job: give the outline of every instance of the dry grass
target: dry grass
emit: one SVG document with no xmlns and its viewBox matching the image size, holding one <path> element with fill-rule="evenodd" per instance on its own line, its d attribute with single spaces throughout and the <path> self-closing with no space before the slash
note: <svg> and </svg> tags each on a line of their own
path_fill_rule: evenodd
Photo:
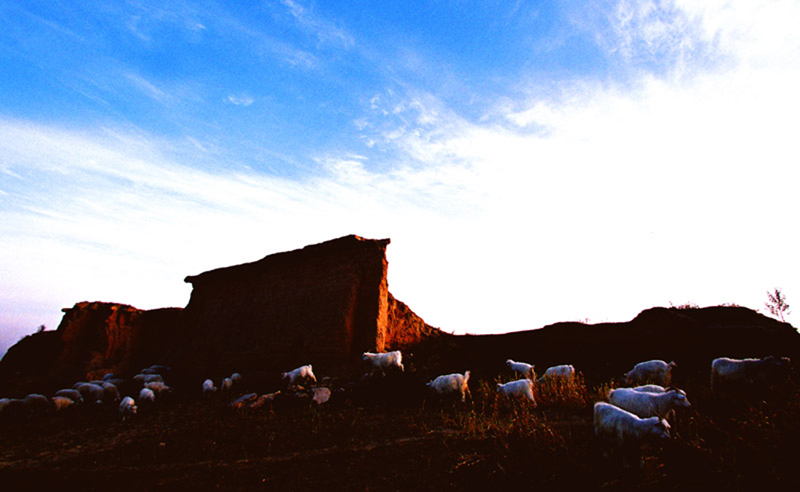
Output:
<svg viewBox="0 0 800 492">
<path fill-rule="evenodd" d="M 113 411 L 88 415 L 73 413 L 42 419 L 33 418 L 15 422 L 0 421 L 0 479 L 12 487 L 23 484 L 31 488 L 58 480 L 67 481 L 92 473 L 96 481 L 86 489 L 145 490 L 252 490 L 267 487 L 271 490 L 367 490 L 484 490 L 488 487 L 513 486 L 542 489 L 638 489 L 755 488 L 787 489 L 799 483 L 793 458 L 800 433 L 800 398 L 795 388 L 772 400 L 720 402 L 701 389 L 686 388 L 694 407 L 677 415 L 673 439 L 661 448 L 645 448 L 643 469 L 627 470 L 601 455 L 594 439 L 591 421 L 593 402 L 604 399 L 614 382 L 588 387 L 580 376 L 571 384 L 536 385 L 536 403 L 501 397 L 494 390 L 497 380 L 471 380 L 472 398 L 465 403 L 425 397 L 398 405 L 395 400 L 356 401 L 344 394 L 321 406 L 288 397 L 255 412 L 223 413 L 224 400 L 207 401 L 179 398 L 126 424 L 120 423 Z"/>
</svg>

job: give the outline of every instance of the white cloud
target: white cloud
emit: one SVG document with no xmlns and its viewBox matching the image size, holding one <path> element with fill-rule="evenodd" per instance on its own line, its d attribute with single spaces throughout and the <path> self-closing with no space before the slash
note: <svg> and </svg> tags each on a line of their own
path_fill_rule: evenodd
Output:
<svg viewBox="0 0 800 492">
<path fill-rule="evenodd" d="M 793 121 L 800 108 L 797 86 L 800 74 L 791 60 L 800 59 L 794 30 L 781 30 L 785 44 L 770 34 L 761 49 L 757 40 L 736 46 L 749 37 L 761 38 L 754 26 L 780 15 L 767 8 L 738 17 L 744 24 L 715 27 L 727 63 L 675 56 L 665 76 L 642 75 L 622 86 L 574 83 L 555 100 L 542 97 L 519 103 L 505 114 L 512 127 L 469 122 L 415 93 L 402 102 L 372 99 L 375 119 L 390 112 L 389 125 L 371 124 L 380 129 L 381 145 L 392 145 L 416 167 L 436 166 L 438 179 L 454 169 L 468 177 L 459 188 L 450 175 L 448 193 L 461 189 L 473 204 L 473 218 L 430 230 L 428 257 L 445 263 L 428 266 L 425 271 L 448 279 L 446 288 L 433 281 L 425 286 L 406 287 L 404 273 L 395 273 L 396 294 L 434 321 L 446 318 L 445 327 L 494 330 L 496 326 L 527 328 L 556 320 L 584 318 L 622 320 L 646 307 L 691 301 L 703 304 L 734 302 L 759 308 L 770 284 L 784 284 L 800 272 L 800 264 L 790 253 L 797 236 L 787 219 L 800 206 L 790 178 L 794 166 Z M 669 9 L 657 11 L 650 5 L 632 13 L 638 18 L 620 23 L 622 48 L 650 53 L 674 48 L 675 43 L 709 49 L 712 40 L 699 38 L 713 19 Z M 481 312 L 461 306 L 493 306 Z M 466 271 L 471 281 L 453 281 Z M 791 15 L 796 5 L 786 6 L 783 16 Z M 433 183 L 420 172 L 415 177 Z"/>
<path fill-rule="evenodd" d="M 252 97 L 246 94 L 241 94 L 237 95 L 229 95 L 227 99 L 230 102 L 235 105 L 247 107 L 253 104 L 254 100 Z"/>
<path fill-rule="evenodd" d="M 170 103 L 174 101 L 174 97 L 147 79 L 136 73 L 129 72 L 129 73 L 124 74 L 124 77 L 143 93 L 147 96 L 161 103 Z"/>
<path fill-rule="evenodd" d="M 16 297 L 0 306 L 0 312 L 12 313 L 15 305 L 30 306 L 33 298 L 53 299 L 55 310 L 84 299 L 127 302 L 143 308 L 185 304 L 189 294 L 182 277 L 351 233 L 394 239 L 388 251 L 390 290 L 431 323 L 456 332 L 491 332 L 532 328 L 567 319 L 624 320 L 653 305 L 733 302 L 760 309 L 768 289 L 782 285 L 789 300 L 800 293 L 800 264 L 793 254 L 798 236 L 788 216 L 800 207 L 790 176 L 795 166 L 794 120 L 800 109 L 797 35 L 784 21 L 776 24 L 784 43 L 761 24 L 793 13 L 796 5 L 778 2 L 742 14 L 726 5 L 697 11 L 678 3 L 693 30 L 681 31 L 659 13 L 643 10 L 640 21 L 621 23 L 632 33 L 620 36 L 624 47 L 648 50 L 682 33 L 686 45 L 717 46 L 727 62 L 704 64 L 678 57 L 672 61 L 680 74 L 643 75 L 622 85 L 573 82 L 556 99 L 542 96 L 498 104 L 502 117 L 471 121 L 430 93 L 410 90 L 407 98 L 388 90 L 364 102 L 371 114 L 353 120 L 370 154 L 328 154 L 318 159 L 320 173 L 298 181 L 253 172 L 237 173 L 200 171 L 194 158 L 165 157 L 173 144 L 149 136 L 104 130 L 86 131 L 0 119 L 0 148 L 4 176 L 0 228 L 0 273 Z M 28 328 L 56 322 L 25 317 Z M 650 17 L 672 28 L 652 27 Z M 196 158 L 208 159 L 200 144 Z M 718 14 L 736 22 L 719 22 Z"/>
<path fill-rule="evenodd" d="M 282 0 L 282 4 L 286 7 L 297 23 L 304 30 L 312 34 L 321 42 L 339 45 L 345 48 L 351 48 L 355 43 L 353 36 L 343 28 L 339 27 L 334 23 L 320 16 L 313 10 L 302 5 L 299 1 L 291 0 Z"/>
</svg>

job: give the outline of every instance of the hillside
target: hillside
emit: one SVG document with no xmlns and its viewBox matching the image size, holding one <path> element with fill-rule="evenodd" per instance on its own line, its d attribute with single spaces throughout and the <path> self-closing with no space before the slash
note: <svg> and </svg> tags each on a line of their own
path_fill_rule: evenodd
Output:
<svg viewBox="0 0 800 492">
<path fill-rule="evenodd" d="M 589 324 L 562 323 L 535 330 L 502 335 L 456 336 L 437 332 L 406 350 L 406 372 L 368 378 L 359 364 L 336 372 L 317 370 L 320 385 L 334 389 L 334 397 L 320 406 L 286 392 L 277 375 L 245 371 L 243 385 L 233 393 L 201 399 L 198 380 L 167 375 L 176 392 L 126 423 L 120 421 L 114 406 L 79 409 L 54 415 L 0 415 L 0 480 L 15 490 L 40 489 L 53 483 L 79 483 L 82 490 L 404 490 L 477 490 L 511 486 L 551 490 L 580 489 L 645 490 L 767 487 L 784 491 L 800 485 L 791 456 L 800 434 L 800 400 L 796 384 L 770 392 L 753 401 L 725 402 L 713 398 L 708 391 L 708 366 L 712 357 L 774 354 L 796 356 L 799 336 L 794 328 L 744 308 L 716 307 L 700 309 L 651 308 L 627 323 Z M 678 361 L 676 384 L 686 390 L 693 405 L 676 420 L 671 441 L 662 446 L 645 448 L 642 470 L 623 469 L 602 455 L 592 434 L 591 407 L 632 363 L 652 357 Z M 577 386 L 567 390 L 537 389 L 537 407 L 498 399 L 492 388 L 495 380 L 510 378 L 502 363 L 509 357 L 532 362 L 539 368 L 566 362 L 574 364 L 582 376 Z M 472 399 L 465 404 L 440 400 L 425 391 L 425 382 L 435 374 L 472 369 Z M 237 395 L 252 391 L 260 393 L 283 391 L 272 403 L 258 410 L 233 411 L 227 406 Z M 42 333 L 35 346 L 54 353 L 62 350 L 53 333 Z M 22 349 L 10 350 L 16 376 L 37 366 L 23 364 Z"/>
</svg>

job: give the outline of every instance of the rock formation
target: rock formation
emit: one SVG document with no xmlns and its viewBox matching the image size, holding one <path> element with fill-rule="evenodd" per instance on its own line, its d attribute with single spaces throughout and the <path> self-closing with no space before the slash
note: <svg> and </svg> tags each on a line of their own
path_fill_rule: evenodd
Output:
<svg viewBox="0 0 800 492">
<path fill-rule="evenodd" d="M 255 262 L 214 270 L 185 278 L 193 287 L 191 298 L 184 312 L 185 340 L 192 340 L 185 355 L 192 365 L 224 370 L 272 367 L 290 367 L 307 363 L 339 364 L 359 361 L 361 352 L 403 348 L 436 331 L 388 293 L 386 250 L 389 240 L 371 240 L 351 235 L 294 251 L 271 255 Z"/>
<path fill-rule="evenodd" d="M 32 335 L 10 348 L 0 365 L 0 383 L 91 379 L 109 372 L 128 375 L 154 362 L 171 365 L 186 373 L 214 374 L 235 371 L 284 369 L 304 363 L 346 365 L 360 362 L 360 352 L 402 349 L 440 331 L 429 326 L 388 292 L 386 250 L 389 240 L 371 240 L 351 235 L 293 251 L 270 255 L 255 262 L 217 269 L 185 278 L 194 288 L 186 309 L 172 308 L 143 311 L 127 305 L 101 302 L 82 302 L 64 310 L 64 316 L 57 330 Z"/>
</svg>

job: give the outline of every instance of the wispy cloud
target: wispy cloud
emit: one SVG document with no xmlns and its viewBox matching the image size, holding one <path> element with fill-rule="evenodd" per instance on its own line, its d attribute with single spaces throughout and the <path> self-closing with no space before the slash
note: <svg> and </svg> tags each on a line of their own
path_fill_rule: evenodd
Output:
<svg viewBox="0 0 800 492">
<path fill-rule="evenodd" d="M 136 88 L 145 95 L 163 104 L 168 104 L 174 102 L 175 98 L 170 94 L 150 81 L 139 74 L 132 72 L 124 73 L 125 78 Z"/>
<path fill-rule="evenodd" d="M 297 0 L 281 0 L 281 3 L 286 7 L 301 29 L 317 38 L 320 43 L 336 45 L 346 48 L 352 48 L 355 43 L 354 37 L 343 28 L 317 14 L 314 10 L 303 5 Z"/>
<path fill-rule="evenodd" d="M 254 100 L 250 95 L 244 94 L 234 95 L 232 94 L 227 97 L 227 99 L 229 102 L 237 106 L 242 106 L 247 107 L 253 104 Z"/>
</svg>

